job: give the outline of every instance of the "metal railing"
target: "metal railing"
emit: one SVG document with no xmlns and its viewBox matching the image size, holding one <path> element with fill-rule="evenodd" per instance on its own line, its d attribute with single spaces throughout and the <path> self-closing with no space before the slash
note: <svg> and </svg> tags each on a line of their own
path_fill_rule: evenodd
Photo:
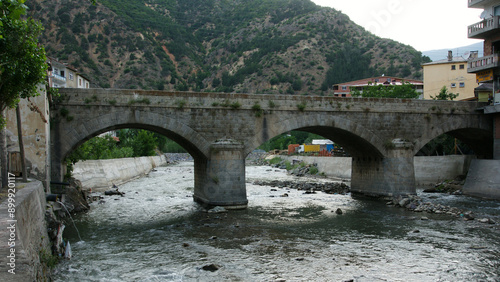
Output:
<svg viewBox="0 0 500 282">
<path fill-rule="evenodd" d="M 63 76 L 56 74 L 52 74 L 52 77 L 55 79 L 62 81 L 66 81 L 66 78 Z"/>
</svg>

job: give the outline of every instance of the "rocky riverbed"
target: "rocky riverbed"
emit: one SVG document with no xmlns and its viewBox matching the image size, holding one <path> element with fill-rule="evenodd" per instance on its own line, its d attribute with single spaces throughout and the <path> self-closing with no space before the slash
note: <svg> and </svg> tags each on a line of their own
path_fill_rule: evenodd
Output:
<svg viewBox="0 0 500 282">
<path fill-rule="evenodd" d="M 309 194 L 319 192 L 323 192 L 329 194 L 339 194 L 344 195 L 349 194 L 350 190 L 349 186 L 344 183 L 334 182 L 320 183 L 316 182 L 290 181 L 279 181 L 281 180 L 263 181 L 258 180 L 253 182 L 254 185 L 267 186 L 282 188 L 286 188 L 300 190 L 305 191 L 304 194 Z"/>
</svg>

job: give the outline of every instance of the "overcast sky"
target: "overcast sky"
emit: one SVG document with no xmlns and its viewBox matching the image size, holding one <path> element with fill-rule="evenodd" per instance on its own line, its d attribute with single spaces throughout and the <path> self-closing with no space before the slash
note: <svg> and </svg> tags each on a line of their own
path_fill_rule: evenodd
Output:
<svg viewBox="0 0 500 282">
<path fill-rule="evenodd" d="M 311 0 L 316 4 L 326 7 L 332 7 L 349 16 L 351 20 L 380 37 L 387 38 L 409 45 L 420 51 L 425 51 L 437 49 L 453 48 L 473 44 L 483 40 L 467 39 L 467 26 L 480 21 L 481 9 L 471 9 L 467 7 L 467 0 Z"/>
</svg>

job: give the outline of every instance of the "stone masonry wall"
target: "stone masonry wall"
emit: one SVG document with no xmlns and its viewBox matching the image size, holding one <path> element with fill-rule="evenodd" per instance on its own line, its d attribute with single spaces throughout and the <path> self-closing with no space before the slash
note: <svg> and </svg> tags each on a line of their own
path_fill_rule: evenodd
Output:
<svg viewBox="0 0 500 282">
<path fill-rule="evenodd" d="M 28 183 L 15 183 L 16 189 L 15 198 L 15 218 L 11 218 L 8 205 L 8 199 L 5 199 L 0 206 L 0 238 L 1 242 L 0 247 L 0 281 L 46 281 L 49 275 L 48 271 L 40 262 L 40 253 L 44 253 L 50 254 L 51 252 L 45 220 L 46 203 L 44 189 L 41 182 L 37 181 Z M 12 237 L 15 237 L 15 258 L 12 260 L 11 248 L 7 244 Z M 7 271 L 13 266 L 15 266 L 14 274 Z M 15 226 L 15 233 L 11 233 L 12 227 L 13 223 Z M 14 265 L 9 264 L 14 261 Z M 14 222 L 10 220 L 17 220 Z"/>
</svg>

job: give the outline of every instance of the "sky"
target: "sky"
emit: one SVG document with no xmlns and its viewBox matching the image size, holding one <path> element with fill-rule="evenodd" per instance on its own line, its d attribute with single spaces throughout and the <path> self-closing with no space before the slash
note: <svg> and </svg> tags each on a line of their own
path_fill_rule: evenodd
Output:
<svg viewBox="0 0 500 282">
<path fill-rule="evenodd" d="M 479 16 L 483 10 L 468 8 L 466 0 L 312 0 L 315 4 L 325 7 L 331 7 L 341 11 L 357 24 L 378 36 L 391 39 L 411 46 L 420 51 L 425 51 L 439 49 L 451 49 L 476 43 L 483 40 L 467 39 L 467 27 L 480 21 Z"/>
</svg>

